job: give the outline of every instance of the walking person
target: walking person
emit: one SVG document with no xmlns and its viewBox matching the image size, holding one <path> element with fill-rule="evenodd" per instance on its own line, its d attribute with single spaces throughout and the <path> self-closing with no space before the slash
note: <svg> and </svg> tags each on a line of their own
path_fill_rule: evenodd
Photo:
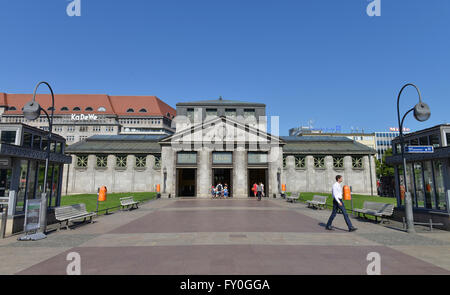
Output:
<svg viewBox="0 0 450 295">
<path fill-rule="evenodd" d="M 332 188 L 333 208 L 332 213 L 327 223 L 326 228 L 328 230 L 333 230 L 332 227 L 332 223 L 337 213 L 338 208 L 339 209 L 341 210 L 349 230 L 349 232 L 352 232 L 357 230 L 357 228 L 353 227 L 353 226 L 347 214 L 343 200 L 342 201 L 343 195 L 342 188 L 341 184 L 344 178 L 340 175 L 336 175 L 336 182 L 333 186 Z"/>
<path fill-rule="evenodd" d="M 252 187 L 252 189 L 255 199 L 257 196 L 257 185 L 255 182 Z"/>
<path fill-rule="evenodd" d="M 261 187 L 261 191 L 262 197 L 265 197 L 265 192 L 264 185 L 261 181 L 260 183 Z"/>
</svg>

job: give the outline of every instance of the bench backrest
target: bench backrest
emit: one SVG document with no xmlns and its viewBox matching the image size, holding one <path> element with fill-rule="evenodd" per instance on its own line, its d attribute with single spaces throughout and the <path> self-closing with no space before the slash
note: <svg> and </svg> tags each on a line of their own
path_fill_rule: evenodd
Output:
<svg viewBox="0 0 450 295">
<path fill-rule="evenodd" d="M 134 200 L 132 196 L 130 197 L 126 197 L 120 198 L 120 203 L 122 204 L 131 203 L 129 202 L 134 202 Z"/>
<path fill-rule="evenodd" d="M 390 214 L 392 214 L 394 209 L 394 205 L 385 203 L 373 202 L 365 201 L 362 208 L 376 211 L 379 213 Z"/>
<path fill-rule="evenodd" d="M 78 204 L 70 205 L 58 207 L 55 208 L 55 216 L 57 220 L 64 220 L 72 217 L 75 216 L 88 213 L 86 209 L 85 203 L 82 203 Z"/>
<path fill-rule="evenodd" d="M 312 200 L 315 201 L 322 203 L 326 203 L 327 197 L 327 196 L 314 195 Z"/>
</svg>

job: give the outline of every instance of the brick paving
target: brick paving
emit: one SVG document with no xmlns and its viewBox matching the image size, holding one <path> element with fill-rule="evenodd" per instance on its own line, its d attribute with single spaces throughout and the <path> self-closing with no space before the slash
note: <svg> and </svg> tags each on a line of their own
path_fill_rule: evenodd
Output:
<svg viewBox="0 0 450 295">
<path fill-rule="evenodd" d="M 330 232 L 323 229 L 331 211 L 309 209 L 303 204 L 291 204 L 279 199 L 247 200 L 233 200 L 163 199 L 144 204 L 137 210 L 120 212 L 98 218 L 94 224 L 81 225 L 72 230 L 64 230 L 49 234 L 47 239 L 34 242 L 17 242 L 16 236 L 0 241 L 0 274 L 65 274 L 68 263 L 66 259 L 68 253 L 77 251 L 81 256 L 81 274 L 291 274 L 365 274 L 368 263 L 366 259 L 368 252 L 378 252 L 381 256 L 381 274 L 450 274 L 450 233 L 439 231 L 433 233 L 412 235 L 380 225 L 355 219 L 351 222 L 360 230 L 348 234 L 342 215 L 337 215 L 334 225 L 337 230 Z"/>
</svg>

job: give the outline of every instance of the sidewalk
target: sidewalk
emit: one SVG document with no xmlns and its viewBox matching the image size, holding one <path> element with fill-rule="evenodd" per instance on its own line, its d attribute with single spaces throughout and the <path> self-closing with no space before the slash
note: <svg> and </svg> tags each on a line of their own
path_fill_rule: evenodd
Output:
<svg viewBox="0 0 450 295">
<path fill-rule="evenodd" d="M 73 230 L 63 230 L 49 234 L 47 239 L 34 242 L 18 242 L 15 237 L 0 241 L 0 274 L 66 274 L 67 263 L 66 257 L 69 252 L 80 253 L 82 274 L 366 274 L 368 252 L 378 252 L 381 256 L 381 274 L 450 274 L 450 232 L 423 233 L 412 235 L 369 222 L 351 220 L 359 230 L 348 234 L 342 215 L 337 215 L 334 225 L 337 229 L 331 232 L 325 230 L 324 226 L 330 214 L 330 210 L 313 210 L 300 203 L 292 204 L 280 199 L 264 199 L 260 202 L 253 200 L 192 200 L 160 199 L 142 205 L 138 210 L 120 212 L 98 218 L 94 224 L 82 225 Z"/>
</svg>

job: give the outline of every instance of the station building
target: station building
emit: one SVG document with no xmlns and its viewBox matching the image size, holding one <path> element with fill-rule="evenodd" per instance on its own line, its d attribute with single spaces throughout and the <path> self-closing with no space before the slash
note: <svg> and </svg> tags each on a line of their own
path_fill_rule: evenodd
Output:
<svg viewBox="0 0 450 295">
<path fill-rule="evenodd" d="M 343 174 L 345 183 L 351 185 L 355 193 L 372 194 L 376 193 L 375 164 L 374 160 L 375 150 L 346 137 L 317 137 L 312 136 L 292 137 L 280 137 L 278 129 L 278 118 L 270 118 L 271 133 L 267 129 L 266 105 L 259 103 L 219 99 L 213 100 L 177 103 L 176 132 L 171 135 L 160 137 L 146 135 L 138 136 L 95 136 L 70 146 L 66 150 L 72 157 L 72 164 L 66 167 L 67 171 L 63 186 L 67 194 L 96 192 L 98 187 L 106 185 L 111 192 L 152 191 L 160 184 L 162 197 L 188 197 L 211 198 L 211 187 L 220 183 L 228 185 L 232 198 L 247 198 L 252 195 L 251 187 L 254 182 L 264 182 L 266 196 L 278 196 L 281 192 L 282 184 L 286 184 L 288 192 L 329 192 L 337 174 Z"/>
<path fill-rule="evenodd" d="M 404 135 L 405 146 L 434 146 L 434 153 L 405 153 L 406 165 L 406 183 L 407 189 L 411 194 L 413 203 L 414 217 L 416 221 L 428 222 L 430 218 L 435 222 L 444 222 L 446 228 L 450 230 L 450 211 L 449 207 L 450 203 L 450 124 L 442 124 L 436 126 Z M 401 149 L 400 140 L 397 136 L 392 142 L 393 150 L 393 156 L 385 158 L 387 163 L 394 166 L 395 176 L 398 213 L 400 217 L 404 216 L 404 200 L 401 196 L 402 186 L 404 189 L 403 164 L 401 154 Z"/>
<path fill-rule="evenodd" d="M 2 210 L 7 211 L 6 235 L 23 231 L 25 212 L 25 206 L 26 200 L 39 199 L 46 188 L 48 195 L 48 206 L 51 212 L 53 208 L 60 205 L 63 173 L 63 165 L 71 163 L 71 157 L 65 155 L 65 139 L 59 135 L 53 134 L 50 146 L 50 158 L 47 180 L 47 184 L 44 184 L 45 168 L 45 162 L 47 155 L 48 138 L 47 138 L 48 132 L 44 131 L 40 129 L 22 124 L 1 124 L 0 125 L 0 197 Z"/>
<path fill-rule="evenodd" d="M 53 132 L 64 137 L 68 145 L 78 142 L 95 135 L 116 135 L 135 134 L 168 135 L 175 133 L 171 122 L 176 114 L 174 109 L 155 96 L 123 96 L 72 94 L 56 94 L 53 127 Z M 24 123 L 48 131 L 48 121 L 44 114 L 37 120 L 31 121 L 24 118 L 22 111 L 23 106 L 32 98 L 32 94 L 12 94 L 0 93 L 0 123 Z M 51 96 L 46 94 L 40 94 L 35 98 L 50 115 L 51 107 Z"/>
</svg>

